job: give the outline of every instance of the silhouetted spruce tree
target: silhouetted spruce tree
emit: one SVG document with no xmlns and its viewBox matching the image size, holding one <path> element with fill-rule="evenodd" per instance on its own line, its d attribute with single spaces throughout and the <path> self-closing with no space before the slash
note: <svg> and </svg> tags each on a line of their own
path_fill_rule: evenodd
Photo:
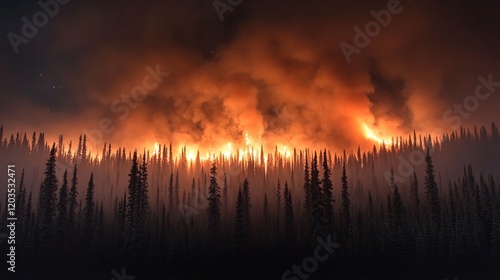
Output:
<svg viewBox="0 0 500 280">
<path fill-rule="evenodd" d="M 293 206 L 292 196 L 290 191 L 288 187 L 288 183 L 285 181 L 284 194 L 284 209 L 285 219 L 284 217 L 285 225 L 285 246 L 291 251 L 295 246 L 295 222 Z"/>
<path fill-rule="evenodd" d="M 413 211 L 413 217 L 415 218 L 417 227 L 421 226 L 421 225 L 420 204 L 418 180 L 415 171 L 411 180 L 411 193 L 410 191 L 411 196 L 411 200 Z"/>
<path fill-rule="evenodd" d="M 439 194 L 438 187 L 435 178 L 435 173 L 434 168 L 431 157 L 427 149 L 425 160 L 426 163 L 425 176 L 426 196 L 427 210 L 430 220 L 436 227 L 439 226 L 439 220 L 441 215 L 440 211 Z"/>
<path fill-rule="evenodd" d="M 65 241 L 67 236 L 68 202 L 68 187 L 67 170 L 65 170 L 63 177 L 63 183 L 60 189 L 59 194 L 58 206 L 57 217 L 57 227 L 59 243 L 61 245 L 65 244 Z"/>
<path fill-rule="evenodd" d="M 317 237 L 321 237 L 326 236 L 327 224 L 325 217 L 325 212 L 323 202 L 324 202 L 324 198 L 321 191 L 321 182 L 319 178 L 318 161 L 316 152 L 313 157 L 311 164 L 311 177 L 310 186 L 311 206 L 309 220 L 309 224 L 312 228 L 310 229 L 312 234 L 310 237 L 312 243 L 316 243 Z"/>
<path fill-rule="evenodd" d="M 245 253 L 246 248 L 247 249 L 249 237 L 249 226 L 246 213 L 245 212 L 245 203 L 241 188 L 239 188 L 237 196 L 236 207 L 236 217 L 234 233 L 235 246 L 236 252 L 241 253 L 241 252 Z"/>
<path fill-rule="evenodd" d="M 341 179 L 342 185 L 342 189 L 341 193 L 342 199 L 341 214 L 342 224 L 341 222 L 342 228 L 342 234 L 343 242 L 347 243 L 350 238 L 351 232 L 351 211 L 350 207 L 351 207 L 350 195 L 348 189 L 348 184 L 345 165 L 346 160 L 344 156 L 342 171 L 342 175 Z"/>
<path fill-rule="evenodd" d="M 393 214 L 393 219 L 394 231 L 398 231 L 402 228 L 403 224 L 403 220 L 405 216 L 405 211 L 404 207 L 398 187 L 394 181 L 394 172 L 392 167 L 391 170 L 391 185 L 393 189 L 393 208 L 392 206 Z"/>
<path fill-rule="evenodd" d="M 76 163 L 73 170 L 73 173 L 71 183 L 71 187 L 69 192 L 68 203 L 68 220 L 67 227 L 68 225 L 67 233 L 68 231 L 68 236 L 73 236 L 74 231 L 76 222 L 76 208 L 78 207 L 77 196 L 78 198 L 77 184 L 78 186 L 77 172 L 77 168 Z"/>
<path fill-rule="evenodd" d="M 220 212 L 221 202 L 220 189 L 218 185 L 216 175 L 217 177 L 217 168 L 215 162 L 214 162 L 210 170 L 210 177 L 209 194 L 208 198 L 209 204 L 207 209 L 208 219 L 208 233 L 210 238 L 213 245 L 215 245 L 214 241 L 218 239 L 220 233 L 221 221 L 221 216 Z"/>
<path fill-rule="evenodd" d="M 228 201 L 228 184 L 227 180 L 226 173 L 224 173 L 224 183 L 222 193 L 222 198 L 225 211 L 225 215 L 227 216 L 227 212 L 229 208 Z M 194 185 L 194 178 L 193 180 L 193 187 Z"/>
<path fill-rule="evenodd" d="M 44 133 L 40 133 L 38 138 L 37 147 L 39 153 L 43 153 L 45 150 L 45 138 Z M 54 142 L 53 148 L 55 149 L 55 144 Z"/>
<path fill-rule="evenodd" d="M 129 176 L 128 192 L 127 211 L 126 218 L 127 216 L 127 226 L 125 232 L 125 248 L 129 250 L 129 254 L 133 256 L 135 255 L 137 247 L 138 223 L 140 209 L 139 208 L 139 203 L 141 199 L 140 180 L 140 169 L 137 156 L 137 151 L 134 151 L 132 159 L 132 164 Z"/>
<path fill-rule="evenodd" d="M 16 205 L 18 207 L 17 216 L 19 220 L 23 220 L 25 219 L 26 199 L 26 189 L 24 181 L 24 167 L 22 170 L 21 177 L 19 185 L 19 193 L 16 199 L 17 200 Z M 20 223 L 19 224 L 21 229 L 20 230 L 20 234 L 21 236 L 25 235 L 23 233 L 25 228 L 22 222 Z"/>
<path fill-rule="evenodd" d="M 25 231 L 24 235 L 27 240 L 28 237 L 35 227 L 34 222 L 34 213 L 32 216 L 32 194 L 30 191 L 26 205 L 25 218 L 24 225 Z"/>
<path fill-rule="evenodd" d="M 176 208 L 179 204 L 179 173 L 179 169 L 177 169 L 176 172 L 175 184 L 174 195 L 175 200 L 174 201 L 174 205 Z"/>
<path fill-rule="evenodd" d="M 488 186 L 484 178 L 483 174 L 480 174 L 478 189 L 480 193 L 480 197 L 478 202 L 481 206 L 481 212 L 479 213 L 480 217 L 479 216 L 480 237 L 479 235 L 481 246 L 482 246 L 481 251 L 485 252 L 488 251 L 490 235 L 492 230 L 492 213 L 494 206 L 491 200 L 491 194 Z"/>
<path fill-rule="evenodd" d="M 281 189 L 280 180 L 278 179 L 276 195 L 276 213 L 278 220 L 277 218 L 278 224 L 279 224 L 281 213 L 282 202 L 281 195 Z"/>
<path fill-rule="evenodd" d="M 305 234 L 305 238 L 307 239 L 311 238 L 313 234 L 312 230 L 313 226 L 311 222 L 312 212 L 312 203 L 311 186 L 309 166 L 308 159 L 308 154 L 306 150 L 305 154 L 304 177 L 304 195 L 305 195 L 303 207 L 304 207 L 303 214 L 302 232 Z"/>
<path fill-rule="evenodd" d="M 168 211 L 169 213 L 173 213 L 174 205 L 174 188 L 173 173 L 171 173 L 170 176 L 169 184 L 168 189 Z"/>
<path fill-rule="evenodd" d="M 500 197 L 497 197 L 494 201 L 494 206 L 492 216 L 491 234 L 490 249 L 490 260 L 493 266 L 497 266 L 500 261 Z"/>
<path fill-rule="evenodd" d="M 56 175 L 56 152 L 55 143 L 54 143 L 50 152 L 50 156 L 46 163 L 45 179 L 41 185 L 39 196 L 38 209 L 38 217 L 40 234 L 39 235 L 40 239 L 45 246 L 50 246 L 54 232 L 54 220 L 56 213 L 57 193 L 57 187 L 58 181 Z"/>
<path fill-rule="evenodd" d="M 370 252 L 373 259 L 377 256 L 379 246 L 379 242 L 376 224 L 376 215 L 373 201 L 370 190 L 368 192 L 368 212 L 367 233 L 367 237 L 369 240 Z"/>
<path fill-rule="evenodd" d="M 142 163 L 140 166 L 139 180 L 138 207 L 138 226 L 142 232 L 145 230 L 145 223 L 148 217 L 149 211 L 150 209 L 148 191 L 148 175 L 146 159 L 146 155 L 144 153 Z"/>
<path fill-rule="evenodd" d="M 86 134 L 84 134 L 82 145 L 82 158 L 84 161 L 85 162 L 87 158 L 87 143 Z"/>
<path fill-rule="evenodd" d="M 243 199 L 243 208 L 245 216 L 245 218 L 248 224 L 248 229 L 250 232 L 251 226 L 251 219 L 250 212 L 251 204 L 250 193 L 249 184 L 247 179 L 245 179 L 243 185 L 242 193 Z"/>
<path fill-rule="evenodd" d="M 333 232 L 334 218 L 334 209 L 333 202 L 334 204 L 333 191 L 333 184 L 331 178 L 331 172 L 328 163 L 327 157 L 326 150 L 324 150 L 323 155 L 323 170 L 322 189 L 324 201 L 325 216 L 328 223 L 328 228 L 329 232 Z"/>
<path fill-rule="evenodd" d="M 24 133 L 21 147 L 23 152 L 29 152 L 29 142 L 27 138 L 27 134 L 25 133 Z"/>
<path fill-rule="evenodd" d="M 93 173 L 91 173 L 90 177 L 86 191 L 85 203 L 83 211 L 84 219 L 83 231 L 84 237 L 86 242 L 90 242 L 92 237 L 94 225 L 95 202 L 94 201 L 94 192 L 95 186 L 93 180 Z"/>
<path fill-rule="evenodd" d="M 79 138 L 77 150 L 77 155 L 76 153 L 77 159 L 81 159 L 82 155 L 82 137 L 80 134 Z"/>
</svg>

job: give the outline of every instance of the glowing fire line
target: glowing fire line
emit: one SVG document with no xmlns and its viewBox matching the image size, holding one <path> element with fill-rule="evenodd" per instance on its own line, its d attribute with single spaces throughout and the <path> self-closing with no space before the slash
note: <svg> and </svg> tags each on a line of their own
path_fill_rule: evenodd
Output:
<svg viewBox="0 0 500 280">
<path fill-rule="evenodd" d="M 181 149 L 180 155 L 184 150 L 185 154 L 185 158 L 190 165 L 198 159 L 201 161 L 213 160 L 220 155 L 227 160 L 246 161 L 252 159 L 260 162 L 260 164 L 267 164 L 268 158 L 268 153 L 264 154 L 262 150 L 263 145 L 260 143 L 252 143 L 250 135 L 246 132 L 243 146 L 238 148 L 236 145 L 231 142 L 227 142 L 227 144 L 218 149 L 210 148 L 204 155 L 196 146 L 186 145 L 180 145 Z M 379 144 L 388 144 L 392 143 L 392 139 L 380 137 L 378 132 L 372 129 L 364 122 L 362 127 L 366 138 L 367 139 Z M 277 151 L 285 160 L 291 160 L 292 152 L 287 145 L 276 145 Z M 161 156 L 161 146 L 156 141 L 153 145 L 153 155 L 157 156 Z"/>
<path fill-rule="evenodd" d="M 392 139 L 385 138 L 380 137 L 371 129 L 370 129 L 366 123 L 363 123 L 364 127 L 365 137 L 370 140 L 374 141 L 380 144 L 385 143 L 385 144 L 389 144 L 392 143 Z"/>
</svg>

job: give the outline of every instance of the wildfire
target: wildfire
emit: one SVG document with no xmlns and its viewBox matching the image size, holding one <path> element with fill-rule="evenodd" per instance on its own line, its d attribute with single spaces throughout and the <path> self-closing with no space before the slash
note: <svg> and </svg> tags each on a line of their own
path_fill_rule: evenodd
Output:
<svg viewBox="0 0 500 280">
<path fill-rule="evenodd" d="M 159 155 L 160 151 L 159 152 L 160 147 L 158 143 L 156 141 L 154 144 L 153 154 L 155 155 Z"/>
<path fill-rule="evenodd" d="M 264 145 L 258 141 L 253 140 L 249 133 L 245 131 L 244 136 L 244 140 L 238 143 L 229 141 L 225 144 L 221 146 L 215 146 L 208 148 L 204 148 L 197 145 L 181 144 L 176 158 L 180 159 L 179 155 L 183 154 L 189 165 L 194 163 L 199 156 L 199 161 L 204 161 L 213 160 L 220 155 L 227 160 L 247 161 L 251 159 L 257 161 L 261 164 L 267 165 L 268 157 L 268 152 L 271 152 L 275 149 L 264 152 Z M 366 123 L 362 123 L 362 130 L 365 136 L 365 138 L 376 143 L 381 144 L 383 143 L 388 144 L 392 143 L 392 139 L 382 136 L 379 130 L 372 128 Z M 291 160 L 293 150 L 288 146 L 277 143 L 276 148 L 276 152 L 286 160 Z M 153 155 L 161 155 L 161 146 L 156 142 L 152 146 Z"/>
<path fill-rule="evenodd" d="M 363 124 L 364 128 L 365 138 L 376 142 L 380 144 L 384 143 L 389 144 L 387 143 L 392 143 L 392 139 L 386 138 L 384 138 L 378 135 L 379 133 L 370 128 L 369 127 L 366 123 Z"/>
<path fill-rule="evenodd" d="M 269 152 L 274 152 L 274 148 L 266 147 L 273 150 L 264 151 L 264 144 L 252 138 L 247 131 L 244 134 L 244 140 L 233 142 L 229 141 L 225 144 L 221 146 L 203 147 L 196 145 L 182 144 L 178 146 L 180 150 L 176 157 L 180 161 L 180 157 L 184 156 L 188 164 L 192 164 L 199 158 L 200 161 L 206 161 L 213 160 L 219 156 L 219 155 L 227 160 L 247 161 L 252 160 L 259 162 L 264 165 L 267 165 Z M 362 123 L 362 131 L 365 136 L 365 138 L 379 144 L 391 144 L 393 140 L 382 135 L 379 130 L 372 128 L 366 123 Z M 288 145 L 278 144 L 275 145 L 277 154 L 281 156 L 284 160 L 288 161 L 292 160 L 292 154 L 293 150 Z M 161 146 L 156 141 L 153 146 L 153 155 L 161 155 Z"/>
<path fill-rule="evenodd" d="M 244 140 L 238 143 L 229 141 L 225 145 L 206 148 L 195 145 L 184 144 L 178 145 L 180 147 L 176 156 L 177 160 L 180 160 L 180 157 L 184 156 L 190 166 L 197 160 L 198 156 L 200 161 L 208 161 L 216 159 L 219 155 L 228 160 L 234 160 L 244 162 L 251 160 L 259 163 L 263 165 L 267 165 L 268 156 L 269 154 L 264 151 L 264 145 L 258 141 L 254 140 L 249 133 L 244 133 Z M 292 159 L 292 152 L 287 145 L 281 145 L 276 145 L 278 154 L 288 161 Z M 160 146 L 156 143 L 154 145 L 154 154 L 160 155 L 158 150 Z M 267 151 L 271 152 L 272 150 Z"/>
</svg>

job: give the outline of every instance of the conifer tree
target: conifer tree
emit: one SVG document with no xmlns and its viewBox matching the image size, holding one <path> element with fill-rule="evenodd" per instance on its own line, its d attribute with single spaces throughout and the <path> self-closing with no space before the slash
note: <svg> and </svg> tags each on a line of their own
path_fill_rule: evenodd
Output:
<svg viewBox="0 0 500 280">
<path fill-rule="evenodd" d="M 325 201 L 321 191 L 321 182 L 319 178 L 318 161 L 317 155 L 315 152 L 313 158 L 311 162 L 311 172 L 310 189 L 311 205 L 309 221 L 310 229 L 312 234 L 311 239 L 314 243 L 317 237 L 326 236 L 327 224 L 325 217 L 324 201 Z"/>
<path fill-rule="evenodd" d="M 148 175 L 146 159 L 146 155 L 144 153 L 142 163 L 140 166 L 139 178 L 138 209 L 138 222 L 140 225 L 141 230 L 144 230 L 144 224 L 147 218 L 150 209 L 148 191 Z"/>
<path fill-rule="evenodd" d="M 224 173 L 224 183 L 222 193 L 222 197 L 223 203 L 225 210 L 227 216 L 227 211 L 229 207 L 228 202 L 228 185 L 226 173 Z M 193 183 L 194 185 L 194 182 Z"/>
<path fill-rule="evenodd" d="M 171 213 L 173 212 L 174 206 L 174 186 L 173 177 L 173 173 L 171 173 L 170 176 L 169 184 L 168 189 L 168 212 Z"/>
<path fill-rule="evenodd" d="M 220 233 L 221 223 L 221 217 L 220 212 L 221 202 L 220 189 L 218 185 L 216 175 L 217 177 L 217 168 L 215 162 L 214 162 L 210 170 L 210 176 L 209 195 L 208 199 L 209 205 L 207 209 L 208 219 L 208 228 L 209 236 L 213 241 L 218 239 Z"/>
<path fill-rule="evenodd" d="M 392 167 L 391 169 L 391 176 L 390 183 L 393 191 L 392 208 L 392 213 L 394 230 L 396 231 L 400 230 L 403 224 L 403 219 L 405 215 L 405 212 L 399 189 L 395 182 L 394 181 L 394 171 Z"/>
<path fill-rule="evenodd" d="M 68 208 L 68 187 L 67 170 L 65 170 L 63 177 L 63 183 L 60 189 L 59 193 L 57 224 L 58 235 L 60 239 L 64 239 L 67 232 L 64 232 L 67 230 Z"/>
<path fill-rule="evenodd" d="M 179 204 L 179 183 L 179 169 L 177 169 L 176 172 L 175 184 L 174 195 L 175 200 L 174 201 L 174 206 L 176 206 L 176 208 Z"/>
<path fill-rule="evenodd" d="M 439 193 L 437 184 L 435 178 L 435 173 L 434 168 L 431 157 L 428 149 L 427 151 L 425 159 L 426 164 L 425 177 L 427 212 L 430 217 L 430 220 L 435 226 L 439 226 L 440 212 Z"/>
<path fill-rule="evenodd" d="M 40 133 L 38 139 L 37 145 L 38 151 L 39 153 L 43 153 L 45 150 L 45 138 L 44 133 Z M 55 143 L 54 142 L 53 148 L 56 149 L 55 147 Z"/>
<path fill-rule="evenodd" d="M 495 202 L 492 220 L 491 242 L 490 245 L 490 255 L 491 263 L 495 266 L 497 266 L 500 261 L 500 200 L 498 197 Z"/>
<path fill-rule="evenodd" d="M 249 234 L 249 222 L 247 219 L 247 215 L 245 212 L 245 200 L 241 188 L 239 188 L 237 196 L 236 207 L 236 215 L 235 230 L 234 231 L 236 249 L 241 250 L 245 250 L 248 244 Z"/>
<path fill-rule="evenodd" d="M 415 172 L 413 172 L 413 177 L 411 180 L 411 195 L 413 210 L 413 214 L 416 219 L 417 225 L 420 226 L 420 206 L 419 189 L 418 180 Z"/>
<path fill-rule="evenodd" d="M 245 216 L 245 218 L 248 224 L 248 229 L 250 230 L 251 221 L 250 212 L 251 204 L 250 193 L 249 184 L 247 179 L 245 179 L 243 185 L 242 193 L 243 201 L 243 208 Z"/>
<path fill-rule="evenodd" d="M 285 181 L 284 194 L 284 206 L 285 220 L 284 218 L 285 224 L 285 237 L 286 247 L 289 248 L 293 248 L 293 247 L 295 243 L 295 222 L 293 206 L 292 196 L 290 191 L 288 187 L 288 183 L 286 182 Z"/>
<path fill-rule="evenodd" d="M 84 236 L 87 241 L 90 241 L 92 237 L 93 230 L 94 224 L 95 204 L 94 199 L 94 192 L 95 186 L 93 180 L 93 173 L 91 173 L 86 192 L 85 203 L 83 211 L 84 219 L 84 226 L 83 230 L 84 232 Z"/>
<path fill-rule="evenodd" d="M 74 227 L 75 227 L 76 217 L 76 208 L 78 207 L 77 196 L 78 198 L 77 184 L 78 186 L 77 171 L 77 165 L 75 164 L 74 166 L 72 178 L 71 183 L 71 187 L 69 192 L 68 203 L 68 228 L 67 232 L 70 237 L 73 233 Z"/>
<path fill-rule="evenodd" d="M 344 157 L 341 180 L 342 184 L 342 192 L 341 190 L 342 202 L 341 211 L 343 239 L 347 242 L 350 238 L 351 228 L 351 206 L 350 195 L 348 189 L 348 184 L 345 165 L 345 157 Z"/>
<path fill-rule="evenodd" d="M 331 178 L 331 173 L 330 169 L 328 165 L 326 150 L 324 150 L 323 155 L 323 170 L 322 189 L 324 200 L 325 215 L 328 223 L 328 228 L 330 232 L 333 230 L 334 218 L 334 209 L 333 202 L 334 204 L 333 193 L 333 184 Z"/>
<path fill-rule="evenodd" d="M 24 167 L 22 170 L 21 177 L 19 185 L 19 195 L 18 195 L 16 204 L 18 208 L 18 218 L 22 220 L 25 216 L 26 200 L 26 190 L 24 180 Z"/>
<path fill-rule="evenodd" d="M 276 194 L 276 214 L 278 218 L 278 222 L 279 222 L 279 218 L 281 215 L 282 200 L 281 195 L 281 189 L 280 180 L 278 179 L 277 189 Z"/>
<path fill-rule="evenodd" d="M 45 178 L 41 186 L 39 195 L 38 212 L 39 219 L 40 225 L 39 224 L 40 232 L 40 238 L 49 244 L 53 234 L 54 224 L 54 219 L 56 214 L 57 190 L 57 185 L 58 181 L 56 175 L 56 152 L 55 143 L 54 143 L 50 152 L 50 156 L 46 163 Z"/>
<path fill-rule="evenodd" d="M 87 158 L 87 143 L 86 134 L 84 134 L 82 145 L 82 158 L 85 162 Z"/>
<path fill-rule="evenodd" d="M 140 226 L 139 222 L 140 214 L 141 188 L 141 176 L 140 167 L 138 162 L 137 151 L 134 151 L 132 158 L 132 164 L 131 169 L 129 174 L 128 194 L 126 206 L 126 214 L 127 224 L 125 232 L 125 245 L 131 255 L 135 255 L 137 247 L 138 231 Z"/>
</svg>

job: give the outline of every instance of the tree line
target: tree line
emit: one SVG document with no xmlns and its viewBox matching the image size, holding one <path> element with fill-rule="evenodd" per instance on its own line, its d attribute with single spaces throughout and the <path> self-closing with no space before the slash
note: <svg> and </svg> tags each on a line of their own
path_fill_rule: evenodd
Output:
<svg viewBox="0 0 500 280">
<path fill-rule="evenodd" d="M 420 273 L 443 279 L 457 274 L 488 276 L 500 261 L 500 194 L 499 173 L 500 139 L 496 125 L 492 124 L 489 132 L 483 127 L 471 131 L 464 128 L 436 139 L 414 134 L 405 139 L 399 138 L 368 151 L 333 153 L 328 150 L 294 150 L 290 158 L 277 152 L 244 158 L 219 156 L 207 161 L 187 159 L 185 147 L 177 157 L 171 144 L 162 146 L 155 152 L 119 149 L 112 153 L 111 144 L 105 144 L 100 158 L 92 157 L 86 146 L 86 135 L 80 137 L 77 150 L 72 152 L 71 143 L 66 149 L 63 136 L 50 146 L 45 142 L 43 133 L 33 136 L 31 142 L 18 134 L 6 140 L 0 127 L 2 160 L 12 162 L 18 156 L 17 168 L 21 168 L 17 196 L 19 263 L 38 265 L 37 270 L 48 271 L 54 261 L 71 273 L 83 263 L 92 264 L 89 272 L 106 276 L 111 268 L 127 265 L 137 273 L 153 273 L 174 275 L 183 278 L 224 274 L 234 276 L 259 274 L 264 279 L 278 278 L 291 264 L 300 262 L 317 244 L 317 238 L 330 236 L 341 245 L 313 277 L 351 277 L 363 275 L 401 275 L 401 280 Z M 403 159 L 410 158 L 417 152 L 423 156 L 422 164 L 413 166 L 408 177 L 397 170 Z M 7 221 L 6 202 L 0 213 L 2 224 Z"/>
</svg>

